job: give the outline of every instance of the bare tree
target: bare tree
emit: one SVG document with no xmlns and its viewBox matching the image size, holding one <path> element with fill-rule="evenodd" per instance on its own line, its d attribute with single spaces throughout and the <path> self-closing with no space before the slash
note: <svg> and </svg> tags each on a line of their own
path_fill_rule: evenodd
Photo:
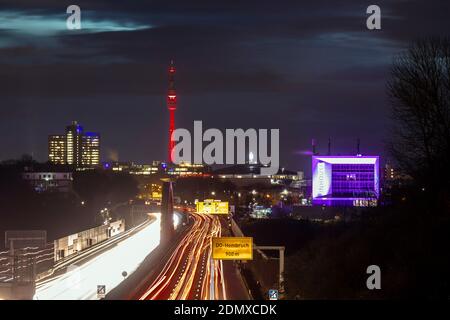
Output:
<svg viewBox="0 0 450 320">
<path fill-rule="evenodd" d="M 414 42 L 408 50 L 396 58 L 391 69 L 391 79 L 388 84 L 388 90 L 392 103 L 392 115 L 395 127 L 393 128 L 392 137 L 389 147 L 392 154 L 401 168 L 424 187 L 428 187 L 432 191 L 443 191 L 448 190 L 450 182 L 450 38 L 431 38 Z"/>
</svg>

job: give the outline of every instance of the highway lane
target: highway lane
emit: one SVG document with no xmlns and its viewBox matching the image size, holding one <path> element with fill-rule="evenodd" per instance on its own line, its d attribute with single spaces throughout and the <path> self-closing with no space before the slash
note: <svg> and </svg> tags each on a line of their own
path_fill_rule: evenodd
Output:
<svg viewBox="0 0 450 320">
<path fill-rule="evenodd" d="M 190 232 L 186 234 L 175 249 L 157 277 L 140 298 L 140 300 L 204 300 L 227 299 L 225 281 L 223 281 L 223 265 L 221 261 L 213 261 L 211 255 L 211 237 L 221 236 L 221 225 L 218 217 L 192 213 L 191 216 L 194 220 L 193 225 Z"/>
<path fill-rule="evenodd" d="M 60 260 L 54 265 L 52 269 L 45 273 L 38 275 L 37 279 L 36 284 L 38 288 L 45 284 L 46 282 L 51 281 L 59 274 L 64 273 L 66 269 L 72 265 L 82 264 L 84 261 L 96 256 L 101 252 L 107 249 L 133 234 L 144 226 L 150 222 L 147 221 L 122 233 L 115 236 L 77 253 L 69 256 Z"/>
<path fill-rule="evenodd" d="M 106 285 L 106 294 L 125 279 L 122 274 L 125 271 L 129 275 L 136 270 L 148 254 L 149 254 L 160 244 L 161 223 L 160 214 L 155 214 L 156 219 L 151 223 L 135 233 L 117 243 L 118 244 L 105 251 L 103 251 L 81 264 L 75 261 L 67 267 L 66 273 L 57 276 L 49 280 L 37 287 L 34 299 L 39 300 L 50 300 L 54 299 L 61 300 L 97 299 L 97 285 Z M 178 225 L 180 216 L 174 215 L 174 224 Z"/>
</svg>

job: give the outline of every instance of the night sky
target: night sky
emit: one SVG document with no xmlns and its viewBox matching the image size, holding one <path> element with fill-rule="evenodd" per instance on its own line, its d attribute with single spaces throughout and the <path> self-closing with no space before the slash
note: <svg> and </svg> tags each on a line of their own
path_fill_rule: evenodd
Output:
<svg viewBox="0 0 450 320">
<path fill-rule="evenodd" d="M 168 116 L 165 100 L 168 62 L 174 58 L 177 69 L 178 108 L 176 115 L 176 127 L 191 128 L 194 120 L 202 120 L 205 128 L 280 128 L 281 165 L 294 170 L 308 169 L 310 160 L 304 152 L 309 150 L 311 138 L 316 138 L 319 152 L 326 153 L 329 136 L 332 140 L 332 153 L 356 153 L 356 139 L 360 136 L 362 154 L 383 154 L 384 145 L 389 135 L 389 104 L 386 94 L 386 82 L 393 57 L 407 47 L 409 42 L 422 36 L 445 35 L 450 29 L 450 1 L 359 1 L 355 0 L 337 1 L 252 1 L 190 1 L 184 0 L 158 1 L 0 0 L 0 160 L 16 158 L 25 153 L 31 154 L 40 161 L 47 161 L 47 135 L 64 132 L 65 125 L 76 119 L 89 131 L 99 131 L 102 136 L 102 161 L 110 159 L 146 163 L 166 157 Z M 82 12 L 82 31 L 66 30 L 66 7 L 71 4 L 80 5 Z M 381 6 L 382 30 L 371 31 L 366 28 L 366 7 L 372 4 Z"/>
</svg>

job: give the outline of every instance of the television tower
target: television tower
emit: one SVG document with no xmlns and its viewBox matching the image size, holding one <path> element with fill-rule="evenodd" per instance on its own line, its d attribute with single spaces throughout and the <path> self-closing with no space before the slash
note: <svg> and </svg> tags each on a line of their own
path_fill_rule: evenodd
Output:
<svg viewBox="0 0 450 320">
<path fill-rule="evenodd" d="M 175 145 L 174 141 L 172 141 L 172 135 L 175 129 L 175 111 L 177 107 L 177 103 L 175 85 L 175 75 L 176 71 L 173 60 L 172 60 L 169 67 L 168 71 L 169 83 L 167 99 L 167 106 L 170 114 L 169 131 L 168 155 L 168 162 L 173 164 L 172 152 Z"/>
</svg>

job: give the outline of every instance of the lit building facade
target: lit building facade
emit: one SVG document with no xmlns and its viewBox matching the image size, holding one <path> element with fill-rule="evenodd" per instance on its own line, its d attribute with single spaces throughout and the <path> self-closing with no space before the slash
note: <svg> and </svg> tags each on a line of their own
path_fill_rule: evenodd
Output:
<svg viewBox="0 0 450 320">
<path fill-rule="evenodd" d="M 82 160 L 82 142 L 83 128 L 75 121 L 73 121 L 72 124 L 66 127 L 66 164 L 71 165 L 78 167 L 81 166 Z"/>
<path fill-rule="evenodd" d="M 61 192 L 66 193 L 72 191 L 72 182 L 73 180 L 71 172 L 52 172 L 46 171 L 42 172 L 26 172 L 22 174 L 22 178 L 30 184 L 36 192 Z"/>
<path fill-rule="evenodd" d="M 161 167 L 159 163 L 153 163 L 155 164 L 151 164 L 133 165 L 133 166 L 130 170 L 130 174 L 141 175 L 148 175 L 157 174 L 161 172 Z"/>
<path fill-rule="evenodd" d="M 312 156 L 312 199 L 313 205 L 340 206 L 376 206 L 378 202 L 380 190 L 379 179 L 379 156 Z"/>
<path fill-rule="evenodd" d="M 97 166 L 100 164 L 100 135 L 96 133 L 88 132 L 85 133 L 82 126 L 73 120 L 72 124 L 66 127 L 66 131 L 64 135 L 50 135 L 48 139 L 48 154 L 49 162 L 53 164 L 60 164 L 73 166 L 79 168 L 87 168 Z"/>
<path fill-rule="evenodd" d="M 283 169 L 285 168 L 280 168 L 276 174 L 272 175 L 265 175 L 261 174 L 261 165 L 246 164 L 244 165 L 236 165 L 224 168 L 218 169 L 213 172 L 213 176 L 220 179 L 229 180 L 238 186 L 248 186 L 256 183 L 270 186 L 273 185 L 279 185 L 290 186 L 295 188 L 299 188 L 305 185 L 305 183 L 303 172 L 296 172 Z"/>
<path fill-rule="evenodd" d="M 87 167 L 98 166 L 100 163 L 100 138 L 99 134 L 90 132 L 86 132 L 82 137 L 81 150 L 82 151 L 81 156 L 81 163 L 83 167 Z"/>
<path fill-rule="evenodd" d="M 161 172 L 161 167 L 160 162 L 154 161 L 153 164 L 136 164 L 132 162 L 123 162 L 113 161 L 111 162 L 104 162 L 102 165 L 103 169 L 118 172 L 128 173 L 134 175 L 144 175 L 142 176 L 148 175 L 157 174 Z"/>
<path fill-rule="evenodd" d="M 209 166 L 208 166 L 201 164 L 193 164 L 185 162 L 181 162 L 180 164 L 176 165 L 162 166 L 169 175 L 178 176 L 202 176 L 206 173 L 207 174 L 210 170 Z"/>
<path fill-rule="evenodd" d="M 64 135 L 50 135 L 48 139 L 48 153 L 49 161 L 54 164 L 58 164 L 63 165 L 66 163 L 66 136 Z"/>
<path fill-rule="evenodd" d="M 181 163 L 177 165 L 159 161 L 153 161 L 152 164 L 137 164 L 130 162 L 104 162 L 102 167 L 106 170 L 110 170 L 120 172 L 125 172 L 134 175 L 141 175 L 143 176 L 159 174 L 167 174 L 173 176 L 202 176 L 209 173 L 211 167 L 201 164 Z"/>
</svg>

